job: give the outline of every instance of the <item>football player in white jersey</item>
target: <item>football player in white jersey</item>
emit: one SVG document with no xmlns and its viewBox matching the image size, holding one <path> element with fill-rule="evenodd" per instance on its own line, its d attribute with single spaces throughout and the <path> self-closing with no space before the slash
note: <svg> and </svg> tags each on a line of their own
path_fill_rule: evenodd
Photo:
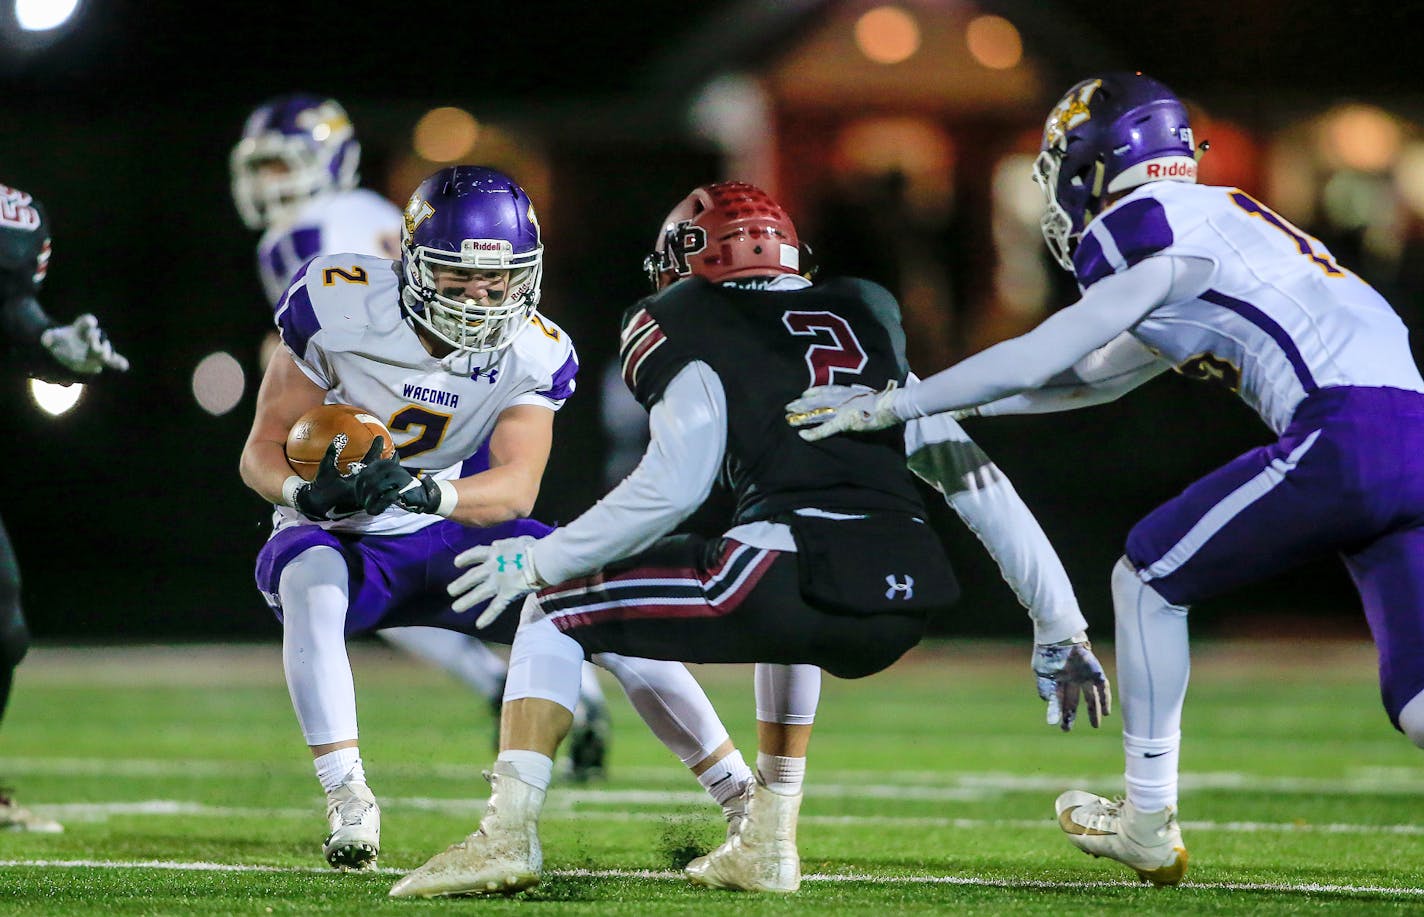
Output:
<svg viewBox="0 0 1424 917">
<path fill-rule="evenodd" d="M 560 328 L 537 312 L 543 252 L 535 210 L 524 191 L 506 175 L 484 167 L 456 166 L 435 173 L 415 191 L 405 212 L 401 261 L 346 253 L 313 258 L 300 270 L 278 305 L 276 319 L 284 344 L 268 365 L 240 469 L 246 484 L 276 506 L 273 534 L 258 556 L 257 586 L 284 624 L 283 660 L 291 697 L 328 801 L 325 857 L 337 868 L 371 868 L 378 855 L 380 816 L 358 749 L 355 697 L 345 638 L 389 626 L 427 625 L 465 632 L 473 630 L 475 615 L 453 613 L 445 587 L 456 574 L 452 558 L 468 547 L 519 534 L 541 537 L 551 528 L 528 517 L 552 446 L 553 415 L 573 391 L 578 362 L 571 342 Z M 614 673 L 659 738 L 693 769 L 727 741 L 727 732 L 685 666 L 603 655 L 593 659 Z M 354 403 L 381 417 L 396 438 L 397 458 L 379 459 L 379 446 L 347 477 L 337 473 L 334 446 L 311 483 L 293 475 L 283 453 L 287 432 L 300 415 L 323 403 Z M 512 615 L 506 627 L 481 632 L 484 638 L 510 643 L 517 622 Z"/>
<path fill-rule="evenodd" d="M 359 144 L 346 111 L 336 100 L 298 92 L 267 101 L 252 112 L 230 157 L 233 199 L 247 227 L 263 232 L 257 247 L 257 269 L 270 306 L 274 311 L 297 270 L 314 256 L 348 252 L 391 259 L 400 257 L 401 210 L 375 191 L 358 187 Z M 442 668 L 487 699 L 497 719 L 507 670 L 505 660 L 476 638 L 437 628 L 384 629 L 378 634 L 388 642 Z M 569 774 L 580 780 L 603 773 L 608 735 L 608 715 L 599 685 L 590 666 L 585 670 L 578 726 L 569 741 Z M 263 367 L 279 342 L 275 329 L 262 344 Z"/>
<path fill-rule="evenodd" d="M 1243 398 L 1279 438 L 1274 444 L 1248 452 L 1199 480 L 1136 524 L 1112 573 L 1119 691 L 1123 712 L 1127 792 L 1121 803 L 1074 790 L 1056 801 L 1060 824 L 1078 848 L 1125 863 L 1155 885 L 1177 884 L 1186 872 L 1187 854 L 1177 822 L 1180 724 L 1188 677 L 1188 606 L 1327 553 L 1340 553 L 1355 581 L 1377 646 L 1382 701 L 1394 726 L 1424 748 L 1424 381 L 1410 354 L 1405 325 L 1376 290 L 1335 262 L 1327 248 L 1241 189 L 1195 184 L 1197 152 L 1184 107 L 1166 86 L 1139 73 L 1110 73 L 1075 84 L 1048 117 L 1034 174 L 1048 196 L 1042 231 L 1055 258 L 1079 280 L 1082 298 L 1025 335 L 1002 343 L 898 392 L 816 388 L 786 407 L 806 439 L 881 428 L 939 412 L 987 415 L 1061 410 L 1109 401 L 1166 370 L 1223 382 Z"/>
</svg>

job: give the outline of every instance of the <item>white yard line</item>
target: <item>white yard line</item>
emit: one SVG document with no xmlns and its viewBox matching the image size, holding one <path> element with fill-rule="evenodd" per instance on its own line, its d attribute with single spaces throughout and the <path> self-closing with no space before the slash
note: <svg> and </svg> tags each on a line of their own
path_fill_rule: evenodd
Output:
<svg viewBox="0 0 1424 917">
<path fill-rule="evenodd" d="M 969 772 L 905 770 L 825 770 L 807 786 L 808 796 L 952 800 L 981 798 L 992 792 L 1057 792 L 1072 786 L 1107 792 L 1121 790 L 1121 773 L 1087 773 L 1031 776 L 1002 772 Z M 122 759 L 39 757 L 0 757 L 0 776 L 193 777 L 309 776 L 311 766 L 300 759 L 261 763 L 219 759 Z M 1315 795 L 1424 795 L 1424 768 L 1358 768 L 1336 778 L 1273 777 L 1233 772 L 1184 772 L 1181 776 L 1181 789 Z M 416 773 L 433 779 L 466 780 L 483 786 L 481 774 L 488 765 L 386 765 L 383 772 L 404 778 Z M 685 771 L 671 764 L 665 767 L 617 767 L 614 777 L 644 784 L 688 785 L 692 782 Z M 555 794 L 585 792 L 576 787 L 555 786 Z"/>
<path fill-rule="evenodd" d="M 102 821 L 114 816 L 180 816 L 226 818 L 319 818 L 322 810 L 314 803 L 310 809 L 216 806 L 180 800 L 145 800 L 31 806 L 37 812 L 66 821 Z M 612 802 L 625 794 L 577 790 L 580 800 L 562 802 L 552 798 L 542 817 L 552 820 L 623 822 L 658 822 L 680 817 L 719 819 L 719 815 L 702 794 L 640 792 L 639 805 L 683 808 L 678 812 L 573 809 L 573 805 Z M 987 819 L 920 816 L 803 814 L 799 820 L 805 824 L 836 826 L 877 825 L 975 830 L 998 828 L 1046 828 L 1055 824 L 1054 819 Z M 1424 836 L 1424 826 L 1408 824 L 1379 825 L 1339 823 L 1299 823 L 1184 821 L 1181 825 L 1190 831 L 1240 833 L 1303 833 L 1373 835 Z M 380 802 L 387 811 L 420 810 L 478 818 L 485 808 L 485 799 L 447 799 L 420 797 L 381 797 Z"/>
<path fill-rule="evenodd" d="M 833 874 L 809 874 L 802 877 L 804 882 L 817 883 L 923 884 L 1016 889 L 1109 889 L 1139 886 L 1126 880 L 1119 882 L 1064 882 L 991 878 L 972 876 Z M 139 869 L 203 872 L 286 874 L 328 874 L 336 878 L 339 874 L 321 867 L 285 867 L 251 864 L 225 864 L 212 862 L 68 860 L 11 860 L 0 860 L 0 868 L 62 868 L 122 870 Z M 1311 883 L 1207 883 L 1187 882 L 1177 894 L 1186 893 L 1195 888 L 1216 890 L 1280 892 L 1318 895 L 1339 894 L 1344 895 L 1373 894 L 1387 896 L 1424 896 L 1424 888 L 1371 886 Z M 683 875 L 673 871 L 568 869 L 548 871 L 549 877 L 683 881 Z M 379 867 L 365 874 L 400 875 L 405 871 Z"/>
</svg>

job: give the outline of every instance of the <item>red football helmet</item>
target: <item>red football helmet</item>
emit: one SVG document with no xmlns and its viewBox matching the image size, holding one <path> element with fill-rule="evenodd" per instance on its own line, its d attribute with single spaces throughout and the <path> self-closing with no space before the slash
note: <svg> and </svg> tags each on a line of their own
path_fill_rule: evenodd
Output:
<svg viewBox="0 0 1424 917">
<path fill-rule="evenodd" d="M 800 273 L 800 244 L 795 227 L 784 209 L 765 192 L 749 183 L 733 181 L 699 186 L 669 213 L 655 243 L 654 251 L 645 258 L 644 267 L 655 291 L 685 277 L 696 275 L 715 283 L 741 278 Z"/>
</svg>

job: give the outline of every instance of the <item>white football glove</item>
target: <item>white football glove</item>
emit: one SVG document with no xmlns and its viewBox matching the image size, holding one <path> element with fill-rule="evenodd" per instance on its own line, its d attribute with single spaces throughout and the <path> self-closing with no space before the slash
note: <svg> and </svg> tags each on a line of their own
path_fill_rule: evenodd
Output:
<svg viewBox="0 0 1424 917">
<path fill-rule="evenodd" d="M 799 434 L 805 441 L 817 441 L 841 432 L 866 432 L 879 430 L 904 423 L 891 409 L 891 402 L 898 383 L 892 380 L 885 389 L 876 392 L 864 386 L 827 385 L 815 386 L 805 391 L 802 396 L 786 405 L 787 421 L 792 427 L 799 428 Z"/>
<path fill-rule="evenodd" d="M 1080 633 L 1074 637 L 1060 643 L 1035 645 L 1032 660 L 1038 694 L 1047 704 L 1047 725 L 1058 725 L 1065 732 L 1071 729 L 1076 717 L 1080 696 L 1086 701 L 1090 724 L 1097 729 L 1102 718 L 1111 714 L 1111 688 L 1103 668 L 1092 652 L 1085 633 Z"/>
<path fill-rule="evenodd" d="M 489 599 L 489 605 L 475 622 L 477 628 L 483 628 L 494 622 L 511 603 L 548 584 L 539 577 L 534 566 L 533 549 L 538 540 L 530 536 L 496 540 L 487 546 L 478 546 L 462 552 L 454 559 L 457 567 L 472 568 L 449 584 L 446 591 L 456 599 L 451 605 L 455 612 L 462 613 Z"/>
<path fill-rule="evenodd" d="M 41 335 L 40 342 L 58 362 L 74 373 L 85 375 L 97 374 L 106 368 L 125 372 L 129 367 L 128 360 L 115 351 L 94 315 L 87 313 L 78 317 L 72 324 L 48 329 Z"/>
</svg>

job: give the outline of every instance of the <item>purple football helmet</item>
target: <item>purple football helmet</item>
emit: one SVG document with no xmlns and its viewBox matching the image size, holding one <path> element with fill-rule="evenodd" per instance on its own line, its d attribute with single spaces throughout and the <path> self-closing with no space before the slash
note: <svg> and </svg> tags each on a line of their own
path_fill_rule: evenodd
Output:
<svg viewBox="0 0 1424 917">
<path fill-rule="evenodd" d="M 1169 88 L 1141 73 L 1108 73 L 1076 83 L 1060 100 L 1047 117 L 1040 152 L 1034 167 L 1034 178 L 1047 197 L 1047 208 L 1040 225 L 1051 254 L 1066 269 L 1072 271 L 1072 250 L 1088 222 L 1096 214 L 1104 196 L 1158 180 L 1196 182 L 1197 154 L 1185 107 Z"/>
<path fill-rule="evenodd" d="M 412 318 L 440 340 L 464 353 L 492 353 L 506 348 L 527 325 L 539 302 L 543 252 L 539 225 L 530 198 L 512 178 L 490 167 L 460 165 L 440 170 L 423 181 L 410 198 L 405 210 L 402 237 L 403 303 Z M 471 299 L 458 299 L 440 293 L 436 272 L 438 268 L 507 272 L 503 296 L 496 302 L 481 304 Z"/>
<path fill-rule="evenodd" d="M 338 191 L 356 188 L 360 149 L 346 111 L 334 100 L 308 94 L 292 94 L 267 101 L 252 112 L 230 157 L 233 198 L 247 227 L 258 230 L 289 221 L 311 200 Z"/>
</svg>

